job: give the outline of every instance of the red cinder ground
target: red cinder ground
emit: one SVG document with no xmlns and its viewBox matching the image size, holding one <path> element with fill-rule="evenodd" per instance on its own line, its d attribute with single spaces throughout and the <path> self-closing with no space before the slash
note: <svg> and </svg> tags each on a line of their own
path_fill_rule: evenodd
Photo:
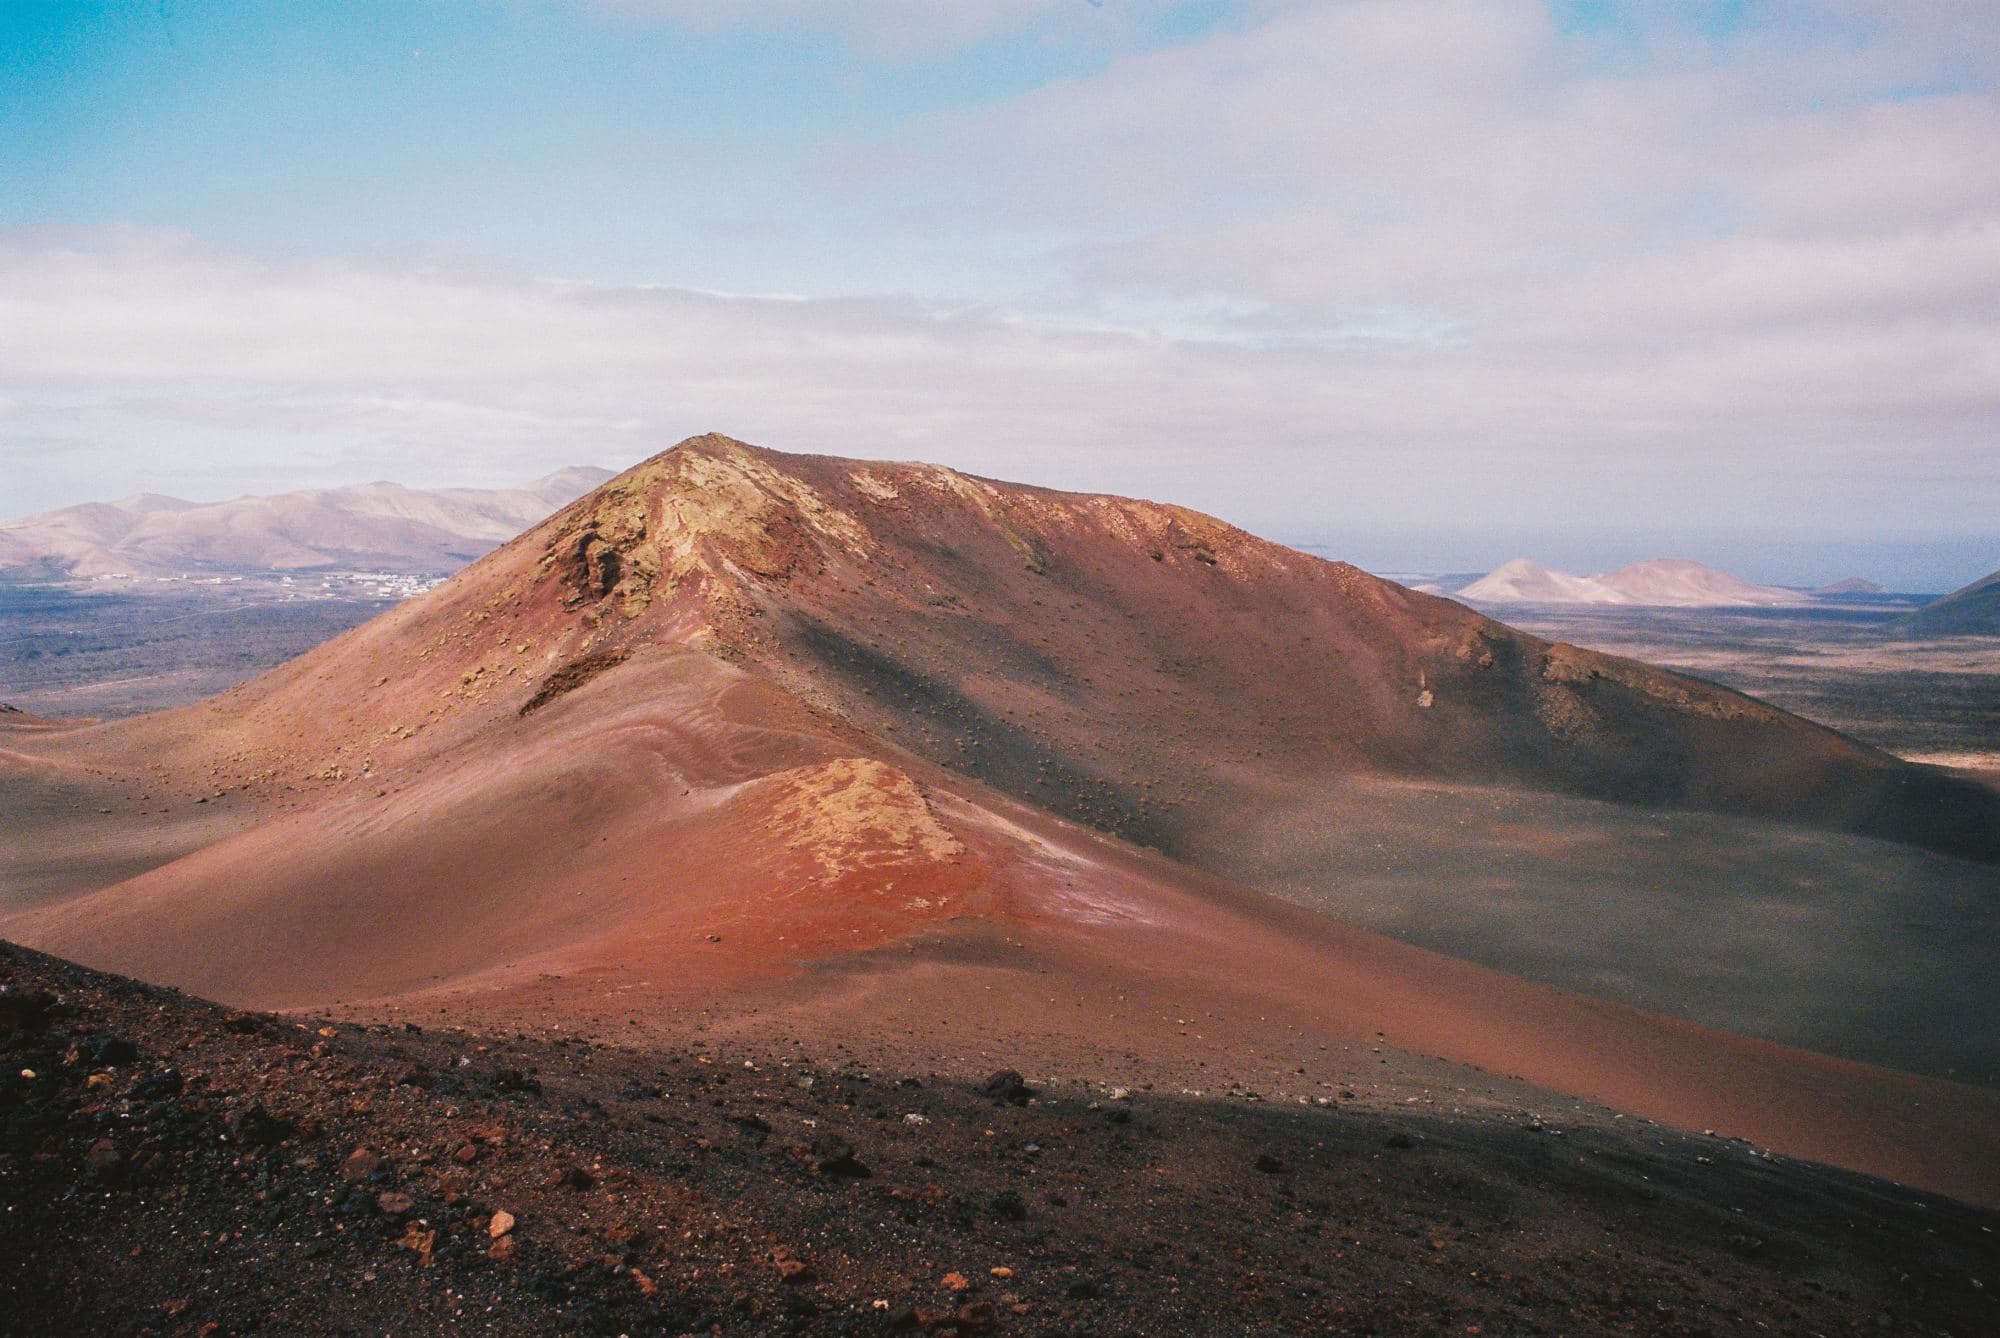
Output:
<svg viewBox="0 0 2000 1338">
<path fill-rule="evenodd" d="M 1858 833 L 1962 863 L 1994 857 L 2000 802 L 1986 787 L 1913 767 L 1724 689 L 1521 635 L 1461 608 L 1274 546 L 1180 508 L 992 484 L 932 468 L 788 457 L 703 437 L 633 470 L 437 589 L 212 702 L 136 720 L 67 728 L 0 722 L 0 797 L 8 806 L 0 935 L 83 963 L 243 1006 L 474 1028 L 487 1038 L 584 1036 L 632 1047 L 631 1066 L 702 1043 L 769 1058 L 793 1051 L 958 1084 L 1016 1067 L 1047 1081 L 1170 1092 L 1193 1113 L 1248 1089 L 1291 1121 L 1364 1111 L 1369 1119 L 1573 1124 L 1644 1181 L 1648 1159 L 1697 1147 L 1640 1121 L 1723 1138 L 1745 1176 L 1778 1178 L 1830 1222 L 1851 1207 L 1790 1158 L 1829 1163 L 1977 1204 L 2000 1204 L 2000 1096 L 1669 1019 L 1426 952 L 1270 898 L 1251 875 L 1275 814 L 1298 813 L 1287 866 L 1342 876 L 1341 784 L 1424 782 L 1735 813 L 1801 833 Z M 1492 1172 L 1542 1213 L 1571 1191 Z M 1446 1176 L 1481 1176 L 1473 1136 Z M 1594 1310 L 1592 1323 L 1641 1325 L 1645 1311 Z M 1153 1323 L 1177 1312 L 1148 1275 Z M 1415 806 L 1396 839 L 1431 840 Z M 1140 1213 L 1139 1180 L 1104 1193 Z M 1270 1137 L 1311 1139 L 1307 1125 L 1278 1121 Z M 428 1107 L 396 1126 L 425 1140 Z"/>
</svg>

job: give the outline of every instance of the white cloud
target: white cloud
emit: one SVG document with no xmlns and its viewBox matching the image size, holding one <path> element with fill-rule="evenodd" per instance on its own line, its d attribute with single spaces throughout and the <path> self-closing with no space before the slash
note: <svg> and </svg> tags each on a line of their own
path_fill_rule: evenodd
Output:
<svg viewBox="0 0 2000 1338">
<path fill-rule="evenodd" d="M 0 393 L 17 406 L 0 424 L 0 453 L 45 504 L 103 494 L 105 460 L 146 461 L 151 473 L 110 488 L 170 491 L 207 478 L 226 491 L 392 475 L 412 482 L 503 481 L 579 460 L 625 464 L 698 430 L 718 429 L 781 448 L 937 460 L 997 475 L 1185 499 L 1269 530 L 1552 522 L 1581 507 L 1594 523 L 1744 520 L 1783 525 L 1869 524 L 1914 514 L 1976 528 L 2000 500 L 1989 432 L 2000 406 L 2000 359 L 1992 319 L 1970 310 L 1943 322 L 1874 321 L 1833 331 L 1768 323 L 1672 343 L 1604 341 L 1286 344 L 1196 342 L 1081 330 L 992 315 L 941 315 L 909 302 L 736 298 L 345 261 L 272 262 L 149 232 L 15 235 L 0 245 Z M 1688 321 L 1707 329 L 1701 286 L 1666 272 L 1622 305 L 1693 303 Z M 1957 481 L 1938 487 L 1922 469 L 1883 492 L 1877 477 L 1915 442 Z"/>
<path fill-rule="evenodd" d="M 831 35 L 877 55 L 900 58 L 957 49 L 1057 18 L 1095 17 L 1102 26 L 1109 21 L 1094 0 L 897 0 L 677 0 L 590 0 L 590 7 L 601 16 L 636 22 L 665 22 L 706 34 L 745 30 L 789 36 Z"/>
<path fill-rule="evenodd" d="M 1017 99 L 829 145 L 801 203 L 764 221 L 785 244 L 837 220 L 841 256 L 974 256 L 965 273 L 1006 271 L 1016 310 L 966 312 L 964 291 L 913 299 L 775 300 L 346 260 L 274 261 L 157 233 L 19 234 L 0 242 L 0 443 L 41 502 L 84 496 L 118 446 L 171 439 L 183 465 L 227 478 L 230 460 L 261 461 L 272 486 L 360 473 L 508 479 L 580 459 L 618 463 L 709 427 L 788 448 L 933 458 L 991 473 L 1179 497 L 1270 529 L 1573 524 L 1991 532 L 2000 497 L 2000 103 L 1993 97 L 2000 5 L 1867 0 L 1773 3 L 1721 38 L 1693 31 L 1679 5 L 1634 5 L 1636 34 L 1565 33 L 1528 0 L 1333 0 L 1250 6 L 1255 22 L 1123 58 Z M 1046 22 L 1097 22 L 1080 0 L 972 0 L 963 6 L 603 0 L 627 20 L 820 31 L 909 58 Z"/>
</svg>

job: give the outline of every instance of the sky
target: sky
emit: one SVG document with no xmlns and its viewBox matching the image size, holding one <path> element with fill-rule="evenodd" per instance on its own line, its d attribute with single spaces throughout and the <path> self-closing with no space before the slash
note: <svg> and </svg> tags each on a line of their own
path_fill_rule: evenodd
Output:
<svg viewBox="0 0 2000 1338">
<path fill-rule="evenodd" d="M 1758 580 L 1810 583 L 1858 573 L 1909 590 L 1946 590 L 2000 566 L 2000 9 L 1981 0 L 467 0 L 13 2 L 0 5 L 0 516 L 151 490 L 200 500 L 386 478 L 414 485 L 509 484 L 576 462 L 620 467 L 710 429 L 783 450 L 933 461 L 995 477 L 1169 499 L 1381 571 L 1482 570 L 1519 554 L 1584 572 L 1652 556 L 1693 556 Z"/>
</svg>

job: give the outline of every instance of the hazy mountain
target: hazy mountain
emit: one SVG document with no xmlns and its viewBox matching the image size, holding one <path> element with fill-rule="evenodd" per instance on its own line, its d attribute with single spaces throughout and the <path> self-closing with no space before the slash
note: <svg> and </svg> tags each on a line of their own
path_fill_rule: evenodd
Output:
<svg viewBox="0 0 2000 1338">
<path fill-rule="evenodd" d="M 1753 584 L 1689 560 L 1655 559 L 1633 563 L 1609 573 L 1584 578 L 1547 568 L 1524 558 L 1513 560 L 1458 591 L 1456 596 L 1473 602 L 1626 605 L 1681 607 L 1790 605 L 1805 602 L 1799 592 Z"/>
<path fill-rule="evenodd" d="M 1516 558 L 1458 590 L 1456 596 L 1473 602 L 1627 604 L 1634 601 L 1593 578 L 1576 576 L 1542 566 L 1526 558 Z"/>
<path fill-rule="evenodd" d="M 0 578 L 47 579 L 111 576 L 355 569 L 435 574 L 458 569 L 612 476 L 610 470 L 570 466 L 513 489 L 415 489 L 388 482 L 242 498 L 207 505 L 148 493 L 109 503 L 90 503 L 0 523 Z"/>
<path fill-rule="evenodd" d="M 1808 592 L 1815 597 L 1835 597 L 1851 595 L 1880 595 L 1888 593 L 1884 587 L 1872 581 L 1858 577 L 1852 577 L 1820 587 Z"/>
</svg>

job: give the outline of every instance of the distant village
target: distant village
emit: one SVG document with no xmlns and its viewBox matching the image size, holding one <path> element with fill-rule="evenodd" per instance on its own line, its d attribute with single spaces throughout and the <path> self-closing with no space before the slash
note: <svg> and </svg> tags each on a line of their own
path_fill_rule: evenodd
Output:
<svg viewBox="0 0 2000 1338">
<path fill-rule="evenodd" d="M 263 573 L 143 575 L 128 572 L 106 573 L 87 578 L 94 583 L 115 583 L 130 586 L 159 585 L 196 586 L 252 585 L 277 588 L 285 599 L 351 598 L 366 597 L 404 599 L 423 594 L 449 579 L 449 573 L 410 574 L 379 571 L 331 571 L 306 573 Z"/>
</svg>

